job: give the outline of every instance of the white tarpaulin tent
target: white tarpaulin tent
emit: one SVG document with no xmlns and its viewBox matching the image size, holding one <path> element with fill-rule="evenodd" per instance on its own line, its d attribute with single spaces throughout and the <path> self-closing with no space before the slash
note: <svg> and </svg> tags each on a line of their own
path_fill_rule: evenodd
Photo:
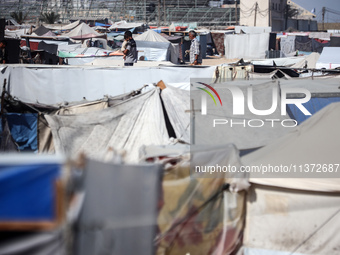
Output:
<svg viewBox="0 0 340 255">
<path fill-rule="evenodd" d="M 80 24 L 80 20 L 78 20 L 74 22 L 69 24 L 44 24 L 45 27 L 52 30 L 70 30 L 76 27 Z"/>
<path fill-rule="evenodd" d="M 179 83 L 183 88 L 184 83 L 190 84 L 190 78 L 201 78 L 212 77 L 216 67 L 214 66 L 197 68 L 188 66 L 184 67 L 169 67 L 165 66 L 159 67 L 141 67 L 117 68 L 86 66 L 76 66 L 72 67 L 68 66 L 60 66 L 18 65 L 13 64 L 11 65 L 4 65 L 0 76 L 1 81 L 6 78 L 8 82 L 7 90 L 11 95 L 16 97 L 20 100 L 29 103 L 56 104 L 66 102 L 82 101 L 84 97 L 88 100 L 94 100 L 101 99 L 105 95 L 115 96 L 130 92 L 137 89 L 146 84 L 156 83 L 162 80 L 167 84 L 171 83 L 173 85 Z"/>
<path fill-rule="evenodd" d="M 340 61 L 338 57 L 340 53 L 340 47 L 324 47 L 319 59 L 318 60 L 316 64 L 316 68 L 319 69 L 323 68 L 328 69 L 333 69 L 339 67 L 340 67 Z"/>
<path fill-rule="evenodd" d="M 161 145 L 170 144 L 169 137 L 165 124 L 161 101 L 159 95 L 159 88 L 152 90 L 137 97 L 125 101 L 110 108 L 95 112 L 76 115 L 64 116 L 45 116 L 48 122 L 52 131 L 56 152 L 63 153 L 66 155 L 76 156 L 82 152 L 88 156 L 96 159 L 101 158 L 109 152 L 111 147 L 115 150 L 126 150 L 126 162 L 138 162 L 139 158 L 139 150 L 142 145 L 150 145 L 154 144 Z"/>
<path fill-rule="evenodd" d="M 313 176 L 312 172 L 304 172 L 304 178 L 289 178 L 290 174 L 280 175 L 284 178 L 255 178 L 254 174 L 250 174 L 250 180 L 253 184 L 248 196 L 244 248 L 244 254 L 250 255 L 261 254 L 273 254 L 277 255 L 294 254 L 339 254 L 339 247 L 340 239 L 337 233 L 340 226 L 340 191 L 339 178 L 328 178 L 330 171 L 323 172 L 325 178 L 308 178 Z M 321 110 L 303 123 L 293 132 L 275 141 L 271 144 L 242 158 L 242 164 L 247 165 L 293 165 L 302 166 L 314 164 L 339 164 L 340 139 L 338 133 L 340 126 L 340 103 L 334 103 Z"/>
<path fill-rule="evenodd" d="M 102 36 L 93 29 L 86 24 L 84 23 L 82 23 L 76 27 L 69 32 L 63 35 L 64 36 L 73 37 L 77 36 L 81 36 L 89 34 L 93 34 L 98 36 Z"/>
<path fill-rule="evenodd" d="M 177 63 L 179 55 L 178 45 L 172 44 L 166 39 L 162 36 L 156 32 L 151 29 L 136 37 L 135 40 L 137 44 L 138 57 L 145 56 L 147 60 L 158 61 L 166 61 L 170 60 L 174 63 Z"/>
<path fill-rule="evenodd" d="M 142 26 L 144 24 L 142 23 L 129 23 L 125 21 L 120 21 L 115 23 L 109 27 L 109 30 L 122 29 L 130 29 Z"/>
<path fill-rule="evenodd" d="M 281 115 L 281 106 L 276 107 L 274 112 L 269 115 L 257 115 L 252 113 L 246 106 L 242 115 L 234 115 L 233 110 L 234 107 L 232 95 L 227 86 L 236 86 L 247 99 L 250 88 L 252 91 L 252 96 L 255 109 L 271 109 L 273 91 L 279 92 L 279 85 L 277 81 L 267 81 L 260 80 L 258 81 L 235 81 L 232 83 L 211 84 L 211 86 L 217 90 L 224 107 L 215 105 L 213 100 L 207 98 L 207 115 L 201 115 L 201 103 L 202 91 L 191 89 L 191 99 L 193 99 L 197 113 L 195 116 L 195 133 L 194 135 L 196 144 L 203 145 L 210 144 L 219 145 L 229 143 L 234 143 L 239 150 L 245 150 L 260 147 L 269 143 L 274 139 L 279 137 L 294 129 L 289 116 L 287 115 Z M 214 119 L 219 119 L 218 124 L 213 127 Z M 281 124 L 284 120 L 290 127 L 285 127 Z M 277 94 L 278 102 L 280 102 L 280 95 Z"/>
<path fill-rule="evenodd" d="M 248 59 L 265 59 L 265 53 L 268 49 L 269 45 L 269 33 L 262 33 L 260 34 L 237 34 L 235 35 L 225 34 L 225 38 L 224 42 L 225 48 L 225 58 L 230 59 L 241 59 L 239 58 Z"/>
</svg>

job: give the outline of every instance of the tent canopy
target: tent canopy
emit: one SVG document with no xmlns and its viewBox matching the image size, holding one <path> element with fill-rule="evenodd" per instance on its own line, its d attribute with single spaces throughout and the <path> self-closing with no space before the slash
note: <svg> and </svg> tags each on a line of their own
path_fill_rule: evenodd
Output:
<svg viewBox="0 0 340 255">
<path fill-rule="evenodd" d="M 340 62 L 338 58 L 338 57 L 340 53 L 340 47 L 324 47 L 319 59 L 316 64 L 316 68 L 319 69 L 323 68 L 330 69 L 340 67 Z"/>
<path fill-rule="evenodd" d="M 98 33 L 93 29 L 86 24 L 85 23 L 81 23 L 80 25 L 76 27 L 68 33 L 64 34 L 64 36 L 73 37 L 80 36 L 84 35 L 91 34 L 98 36 L 102 35 Z"/>
</svg>

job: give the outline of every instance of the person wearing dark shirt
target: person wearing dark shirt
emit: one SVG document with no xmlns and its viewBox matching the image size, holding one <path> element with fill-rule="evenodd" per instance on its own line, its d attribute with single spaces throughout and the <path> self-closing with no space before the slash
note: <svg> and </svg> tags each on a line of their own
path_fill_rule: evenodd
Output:
<svg viewBox="0 0 340 255">
<path fill-rule="evenodd" d="M 136 43 L 132 37 L 132 35 L 131 31 L 126 31 L 124 35 L 124 39 L 125 37 L 127 41 L 126 48 L 123 53 L 124 53 L 125 56 L 124 61 L 124 65 L 127 66 L 133 66 L 133 64 L 137 62 L 137 48 Z"/>
</svg>

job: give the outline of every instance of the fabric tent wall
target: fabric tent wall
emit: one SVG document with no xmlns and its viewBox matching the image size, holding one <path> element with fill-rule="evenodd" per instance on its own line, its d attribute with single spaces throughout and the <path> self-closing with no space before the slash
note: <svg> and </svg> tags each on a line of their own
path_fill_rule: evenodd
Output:
<svg viewBox="0 0 340 255">
<path fill-rule="evenodd" d="M 170 59 L 170 42 L 161 42 L 141 41 L 136 41 L 138 53 L 138 59 L 142 56 L 146 56 L 146 60 L 155 61 L 169 61 Z"/>
<path fill-rule="evenodd" d="M 174 157 L 182 161 L 178 164 L 171 167 L 163 177 L 163 205 L 160 211 L 158 219 L 158 223 L 160 231 L 159 246 L 157 254 L 185 254 L 187 253 L 200 255 L 211 254 L 231 254 L 241 241 L 245 209 L 244 205 L 245 193 L 239 189 L 240 192 L 219 191 L 225 183 L 232 184 L 236 180 L 237 183 L 244 181 L 244 176 L 239 176 L 235 178 L 234 174 L 224 174 L 219 178 L 200 178 L 189 171 L 188 165 L 194 162 L 198 165 L 226 165 L 239 166 L 239 160 L 238 151 L 234 146 L 229 144 L 219 148 L 216 147 L 204 148 L 191 147 L 192 162 L 189 158 L 183 157 L 184 154 L 180 148 L 178 151 L 182 157 Z M 217 193 L 221 193 L 194 214 L 193 212 Z M 158 149 L 159 154 L 170 158 L 173 153 L 167 154 L 162 154 L 162 149 Z M 176 151 L 176 147 L 174 146 L 169 150 Z M 184 222 L 179 225 L 178 222 Z"/>
<path fill-rule="evenodd" d="M 327 69 L 331 69 L 335 68 L 340 67 L 340 62 L 337 56 L 339 56 L 340 51 L 340 47 L 324 47 L 319 59 L 316 64 L 316 68 L 319 69 L 323 68 Z"/>
<path fill-rule="evenodd" d="M 211 35 L 214 43 L 217 50 L 220 55 L 225 55 L 225 46 L 224 42 L 225 38 L 223 37 L 225 37 L 224 33 L 221 33 L 211 32 Z"/>
<path fill-rule="evenodd" d="M 265 58 L 265 53 L 268 49 L 269 45 L 269 33 L 263 33 L 261 34 L 250 34 L 230 35 L 226 34 L 224 42 L 226 52 L 224 56 L 228 59 L 233 59 L 237 58 L 238 59 L 242 58 L 247 59 L 261 59 Z"/>
<path fill-rule="evenodd" d="M 126 150 L 126 162 L 138 162 L 139 149 L 142 145 L 161 144 L 169 144 L 169 138 L 165 123 L 158 88 L 131 99 L 125 101 L 110 108 L 95 112 L 66 116 L 45 116 L 52 130 L 56 152 L 63 153 L 72 157 L 76 157 L 81 152 L 85 153 L 88 157 L 98 159 L 104 159 L 111 147 L 115 150 Z"/>
<path fill-rule="evenodd" d="M 321 97 L 323 98 L 313 97 L 315 98 L 311 98 L 311 100 L 306 103 L 302 104 L 311 114 L 313 114 L 330 104 L 334 102 L 340 102 L 340 97 Z M 297 107 L 295 104 L 291 104 L 287 105 L 287 109 L 288 108 L 290 112 L 289 113 L 292 117 L 293 118 L 298 121 L 298 124 L 302 123 L 302 122 L 311 117 L 312 116 L 307 116 L 302 113 Z"/>
<path fill-rule="evenodd" d="M 162 169 L 161 165 L 154 164 L 132 165 L 118 165 L 105 163 L 89 160 L 86 167 L 84 184 L 86 193 L 84 203 L 77 226 L 76 253 L 72 254 L 86 255 L 103 254 L 139 254 L 144 255 L 155 254 L 155 246 L 153 241 L 157 233 L 157 226 L 158 204 L 161 192 L 161 183 Z"/>
<path fill-rule="evenodd" d="M 339 254 L 339 247 L 340 239 L 337 233 L 340 226 L 340 194 L 307 191 L 291 190 L 287 189 L 257 185 L 252 185 L 247 197 L 247 211 L 244 241 L 245 250 L 244 254 L 250 255 L 261 254 L 272 254 L 276 255 L 291 254 L 327 254 L 334 255 Z"/>
<path fill-rule="evenodd" d="M 272 114 L 260 116 L 252 113 L 249 109 L 245 109 L 245 111 L 241 118 L 233 114 L 233 99 L 231 94 L 225 83 L 211 85 L 218 91 L 224 106 L 217 109 L 212 99 L 207 101 L 207 115 L 195 114 L 195 143 L 202 145 L 219 145 L 227 143 L 233 143 L 240 150 L 255 148 L 263 146 L 269 143 L 274 139 L 279 137 L 291 131 L 294 127 L 287 128 L 282 126 L 280 122 L 286 119 L 290 119 L 288 115 L 281 115 L 279 106 Z M 273 81 L 265 82 L 261 81 L 234 81 L 233 84 L 238 87 L 247 99 L 248 93 L 248 89 L 252 88 L 252 95 L 254 102 L 255 109 L 269 109 L 272 101 L 267 99 L 272 97 L 274 91 L 279 91 L 277 82 Z M 200 105 L 202 95 L 201 91 L 192 87 L 190 94 L 191 100 L 194 100 L 195 105 Z M 263 126 L 256 128 L 246 124 L 248 120 L 253 119 L 263 121 Z M 212 126 L 217 115 L 218 117 L 227 121 L 227 124 Z M 277 124 L 271 125 L 269 119 L 277 119 Z M 231 125 L 232 121 L 237 124 Z M 280 101 L 280 96 L 278 95 L 278 101 Z M 197 80 L 195 79 L 192 84 Z"/>
<path fill-rule="evenodd" d="M 27 114 L 15 113 L 7 113 L 6 116 L 12 137 L 18 145 L 20 151 L 37 151 L 38 147 L 37 136 L 37 114 L 25 113 Z"/>
<path fill-rule="evenodd" d="M 34 66 L 24 65 L 11 65 L 9 66 L 4 66 L 0 75 L 1 80 L 7 77 L 8 85 L 7 89 L 12 96 L 16 96 L 18 99 L 27 103 L 32 103 L 55 104 L 65 102 L 81 101 L 84 97 L 88 100 L 97 100 L 103 98 L 104 95 L 117 96 L 137 89 L 146 84 L 156 83 L 162 80 L 166 83 L 177 83 L 190 82 L 190 78 L 201 78 L 212 77 L 215 70 L 215 66 L 198 68 L 190 67 L 180 67 L 124 68 L 107 68 L 89 67 L 85 66 L 81 67 L 72 67 L 64 66 L 39 68 L 38 64 Z"/>
<path fill-rule="evenodd" d="M 60 178 L 61 168 L 60 160 L 53 159 L 53 157 L 41 156 L 35 158 L 24 155 L 12 154 L 8 155 L 2 155 L 0 158 L 0 197 L 2 205 L 0 208 L 0 222 L 16 222 L 20 221 L 33 222 L 38 222 L 42 220 L 53 222 L 56 218 L 55 204 L 56 200 L 55 184 L 56 180 Z"/>
</svg>

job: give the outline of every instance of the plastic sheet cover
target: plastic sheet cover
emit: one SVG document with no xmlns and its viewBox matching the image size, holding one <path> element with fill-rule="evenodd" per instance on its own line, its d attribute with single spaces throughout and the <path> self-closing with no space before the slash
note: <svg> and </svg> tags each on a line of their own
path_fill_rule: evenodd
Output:
<svg viewBox="0 0 340 255">
<path fill-rule="evenodd" d="M 16 97 L 20 100 L 29 103 L 56 104 L 66 102 L 74 102 L 83 100 L 85 98 L 88 100 L 95 100 L 102 99 L 104 95 L 115 96 L 130 92 L 139 88 L 146 84 L 157 83 L 162 80 L 166 83 L 189 83 L 191 78 L 203 78 L 212 77 L 216 67 L 212 66 L 206 67 L 151 67 L 147 68 L 139 67 L 126 68 L 92 67 L 85 66 L 79 67 L 62 66 L 54 67 L 48 66 L 13 65 L 9 65 L 4 67 L 0 75 L 0 79 L 7 78 L 8 85 L 7 89 L 11 95 Z M 22 85 L 25 80 L 25 86 Z M 1 85 L 0 90 L 3 90 Z"/>
<path fill-rule="evenodd" d="M 158 205 L 161 194 L 162 166 L 157 164 L 123 165 L 118 165 L 99 162 L 90 160 L 86 164 L 84 185 L 86 194 L 83 207 L 80 216 L 77 230 L 76 247 L 77 252 L 73 254 L 83 255 L 106 254 L 134 254 L 147 255 L 154 254 L 156 248 L 154 241 L 157 231 L 157 223 Z"/>
<path fill-rule="evenodd" d="M 78 153 L 83 152 L 91 158 L 102 158 L 105 153 L 111 148 L 118 150 L 122 149 L 127 151 L 125 160 L 128 162 L 138 162 L 138 152 L 141 145 L 162 144 L 169 144 L 169 137 L 166 128 L 160 99 L 158 89 L 155 89 L 146 93 L 116 105 L 114 107 L 95 112 L 66 116 L 47 116 L 45 117 L 51 127 L 55 146 L 57 152 L 61 152 L 72 157 L 76 156 Z"/>
<path fill-rule="evenodd" d="M 61 167 L 60 164 L 54 163 L 40 163 L 37 159 L 37 163 L 24 164 L 20 162 L 20 158 L 16 157 L 17 163 L 7 163 L 7 159 L 1 158 L 0 161 L 0 199 L 1 203 L 0 212 L 0 221 L 29 221 L 46 220 L 53 221 L 56 216 L 56 210 L 55 205 L 56 201 L 55 182 L 59 176 Z"/>
<path fill-rule="evenodd" d="M 224 39 L 225 51 L 225 57 L 228 59 L 241 59 L 239 58 L 248 59 L 265 59 L 265 53 L 268 49 L 269 45 L 269 39 L 270 33 L 263 33 L 261 34 L 242 34 L 232 35 L 226 34 Z"/>
<path fill-rule="evenodd" d="M 156 240 L 158 243 L 158 255 L 183 254 L 191 254 L 200 255 L 213 254 L 218 255 L 227 254 L 231 254 L 240 242 L 242 238 L 245 209 L 244 205 L 245 193 L 241 188 L 239 192 L 221 191 L 221 187 L 226 183 L 233 183 L 233 175 L 229 174 L 222 175 L 221 178 L 196 178 L 194 174 L 190 175 L 188 160 L 182 153 L 182 161 L 175 166 L 166 169 L 163 179 L 163 205 L 159 214 L 158 222 L 160 233 Z M 216 148 L 201 147 L 193 150 L 193 162 L 200 164 L 214 165 L 218 164 L 239 166 L 239 161 L 238 152 L 233 145 L 226 145 L 222 148 Z M 236 182 L 244 182 L 244 176 L 239 176 Z"/>
</svg>

